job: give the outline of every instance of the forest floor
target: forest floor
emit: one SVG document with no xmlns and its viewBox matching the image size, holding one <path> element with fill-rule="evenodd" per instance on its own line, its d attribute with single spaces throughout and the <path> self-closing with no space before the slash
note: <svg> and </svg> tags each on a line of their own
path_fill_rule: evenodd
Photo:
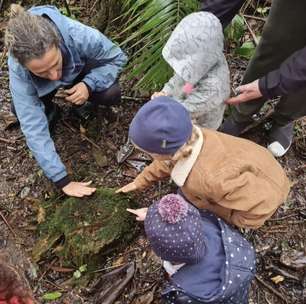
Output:
<svg viewBox="0 0 306 304">
<path fill-rule="evenodd" d="M 306 270 L 298 266 L 305 265 L 306 253 L 306 180 L 305 151 L 306 119 L 297 122 L 295 142 L 289 152 L 279 160 L 292 182 L 291 192 L 285 204 L 281 206 L 273 217 L 261 228 L 255 231 L 245 231 L 245 236 L 254 244 L 257 254 L 257 275 L 252 284 L 250 295 L 250 304 L 306 303 Z M 10 128 L 8 120 L 11 99 L 8 86 L 8 74 L 6 64 L 2 66 L 1 55 L 3 51 L 3 35 L 0 35 L 0 187 L 0 250 L 14 242 L 26 257 L 31 257 L 31 250 L 37 239 L 36 227 L 37 223 L 37 202 L 53 197 L 64 198 L 44 176 L 28 149 L 20 128 Z M 92 123 L 96 132 L 90 132 L 90 128 L 79 128 L 69 114 L 69 105 L 58 99 L 63 115 L 56 127 L 53 137 L 58 152 L 69 171 L 76 180 L 92 180 L 95 186 L 119 187 L 131 181 L 137 175 L 137 170 L 125 162 L 119 165 L 116 159 L 117 152 L 127 139 L 128 126 L 134 114 L 146 99 L 140 98 L 137 92 L 130 92 L 128 84 L 123 83 L 124 97 L 121 104 L 113 109 L 113 113 L 104 116 L 102 110 L 98 120 Z M 100 284 L 100 294 L 108 288 L 109 293 L 119 295 L 115 303 L 160 303 L 159 294 L 165 277 L 158 260 L 154 255 L 145 239 L 143 228 L 140 224 L 139 235 L 126 249 L 110 256 L 96 273 L 94 281 Z M 48 292 L 59 291 L 63 294 L 59 299 L 49 303 L 95 303 L 92 284 L 87 288 L 70 287 L 67 283 L 76 269 L 63 266 L 57 259 L 51 256 L 41 261 L 28 271 L 29 280 L 38 299 Z M 133 276 L 123 291 L 115 286 L 107 285 L 105 274 L 117 268 L 134 261 L 136 265 Z M 160 184 L 141 195 L 136 195 L 140 206 L 146 206 L 169 191 L 173 186 L 166 182 Z M 233 88 L 238 84 L 246 67 L 247 61 L 228 55 L 232 74 Z M 265 128 L 261 125 L 247 133 L 243 136 L 265 146 L 267 140 Z M 112 280 L 124 280 L 124 275 L 112 273 Z M 4 23 L 0 20 L 0 30 L 3 34 Z M 103 290 L 103 279 L 106 283 Z"/>
</svg>

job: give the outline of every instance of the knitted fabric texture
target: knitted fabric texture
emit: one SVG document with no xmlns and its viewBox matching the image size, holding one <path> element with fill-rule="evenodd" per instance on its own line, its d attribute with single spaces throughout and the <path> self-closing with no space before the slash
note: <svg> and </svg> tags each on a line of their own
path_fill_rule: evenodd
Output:
<svg viewBox="0 0 306 304">
<path fill-rule="evenodd" d="M 205 251 L 205 247 L 204 236 L 201 218 L 199 211 L 193 206 L 184 200 L 181 196 L 173 194 L 169 194 L 153 204 L 149 207 L 145 221 L 145 228 L 146 234 L 155 253 L 163 259 L 171 262 L 178 263 L 194 264 L 199 262 L 204 257 Z"/>
</svg>

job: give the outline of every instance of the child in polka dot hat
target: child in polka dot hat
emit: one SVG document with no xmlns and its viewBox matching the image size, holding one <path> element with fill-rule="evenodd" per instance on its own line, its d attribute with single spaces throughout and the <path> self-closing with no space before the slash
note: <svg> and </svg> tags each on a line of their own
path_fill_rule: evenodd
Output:
<svg viewBox="0 0 306 304">
<path fill-rule="evenodd" d="M 248 304 L 248 289 L 255 272 L 255 254 L 252 246 L 241 234 L 212 213 L 206 210 L 198 210 L 181 196 L 177 194 L 168 194 L 148 208 L 136 209 L 128 209 L 128 211 L 137 215 L 137 220 L 144 221 L 146 234 L 154 251 L 163 261 L 163 266 L 168 273 L 170 279 L 162 293 L 165 304 L 184 304 L 213 303 L 232 304 L 237 303 Z"/>
</svg>

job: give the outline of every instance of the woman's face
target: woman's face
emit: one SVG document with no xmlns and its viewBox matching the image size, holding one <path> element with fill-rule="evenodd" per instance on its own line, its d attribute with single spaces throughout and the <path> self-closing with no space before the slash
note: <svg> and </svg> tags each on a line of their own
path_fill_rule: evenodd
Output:
<svg viewBox="0 0 306 304">
<path fill-rule="evenodd" d="M 33 59 L 26 63 L 25 67 L 35 75 L 42 78 L 48 79 L 54 81 L 61 79 L 62 75 L 62 68 L 63 62 L 62 55 L 60 49 L 55 46 L 54 46 L 44 54 L 41 58 Z"/>
</svg>

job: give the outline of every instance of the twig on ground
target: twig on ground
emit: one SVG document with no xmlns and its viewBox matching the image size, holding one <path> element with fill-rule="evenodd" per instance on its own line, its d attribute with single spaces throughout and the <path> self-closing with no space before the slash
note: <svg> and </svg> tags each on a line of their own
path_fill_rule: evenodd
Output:
<svg viewBox="0 0 306 304">
<path fill-rule="evenodd" d="M 245 18 L 243 14 L 241 16 L 247 26 L 248 29 L 253 39 L 256 46 L 258 46 L 259 42 L 257 37 L 256 36 L 254 32 Z"/>
<path fill-rule="evenodd" d="M 6 219 L 2 212 L 0 210 L 0 217 L 1 217 L 3 221 L 11 232 L 16 239 L 17 237 L 17 236 L 15 232 L 11 226 Z"/>
<path fill-rule="evenodd" d="M 281 299 L 286 303 L 288 303 L 288 300 L 280 293 L 271 286 L 264 281 L 257 275 L 255 275 L 256 280 L 259 282 L 270 291 Z"/>
<path fill-rule="evenodd" d="M 99 150 L 101 150 L 101 147 L 94 142 L 85 135 L 83 134 L 81 134 L 82 138 L 83 138 L 91 144 L 96 148 Z M 78 131 L 67 122 L 63 120 L 63 124 L 74 133 L 79 133 Z"/>
<path fill-rule="evenodd" d="M 3 50 L 2 55 L 0 59 L 0 71 L 1 71 L 6 61 L 5 60 L 7 54 L 7 50 L 4 46 Z"/>
<path fill-rule="evenodd" d="M 128 263 L 124 262 L 126 263 L 123 263 L 116 265 L 111 266 L 100 269 L 98 269 L 92 272 L 92 273 L 96 273 L 103 272 L 103 271 L 112 269 L 120 267 L 125 265 Z"/>
<path fill-rule="evenodd" d="M 15 144 L 15 141 L 7 139 L 0 137 L 0 142 L 2 142 L 10 144 Z"/>
<path fill-rule="evenodd" d="M 256 16 L 244 14 L 242 15 L 246 18 L 247 18 L 256 20 L 265 22 L 266 20 L 266 18 Z"/>
<path fill-rule="evenodd" d="M 285 270 L 282 269 L 273 264 L 272 264 L 267 267 L 266 268 L 270 270 L 271 269 L 279 273 L 285 277 L 288 277 L 286 278 L 294 280 L 298 282 L 302 281 L 301 280 L 298 276 L 293 275 Z"/>
<path fill-rule="evenodd" d="M 0 12 L 2 9 L 2 7 L 4 3 L 4 0 L 0 0 Z"/>
<path fill-rule="evenodd" d="M 95 1 L 92 5 L 90 10 L 89 13 L 90 17 L 92 15 L 95 8 L 97 4 L 98 0 L 95 0 Z"/>
<path fill-rule="evenodd" d="M 273 221 L 281 221 L 288 218 L 295 216 L 299 215 L 297 214 L 299 213 L 294 213 L 290 214 L 286 216 L 278 218 L 273 218 L 268 220 L 268 222 Z"/>
<path fill-rule="evenodd" d="M 37 291 L 39 282 L 44 278 L 47 273 L 55 263 L 57 260 L 57 258 L 56 258 L 50 263 L 52 264 L 49 264 L 47 268 L 42 274 L 37 281 L 36 285 L 34 289 L 34 294 Z"/>
<path fill-rule="evenodd" d="M 133 100 L 140 101 L 146 100 L 150 97 L 139 97 L 125 96 L 121 96 L 121 99 L 129 100 Z"/>
</svg>

